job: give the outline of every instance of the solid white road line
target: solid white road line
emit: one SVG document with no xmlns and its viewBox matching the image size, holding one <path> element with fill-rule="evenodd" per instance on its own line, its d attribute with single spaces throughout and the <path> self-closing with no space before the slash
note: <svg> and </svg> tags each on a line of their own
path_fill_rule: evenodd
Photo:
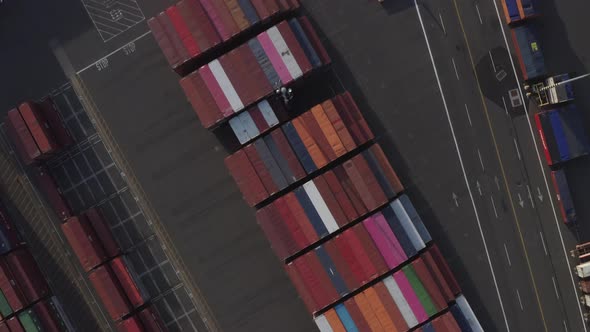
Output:
<svg viewBox="0 0 590 332">
<path fill-rule="evenodd" d="M 545 244 L 544 238 L 542 232 L 539 232 L 543 248 L 546 256 L 548 256 L 548 252 Z"/>
<path fill-rule="evenodd" d="M 480 219 L 467 176 L 456 136 L 442 87 L 428 38 L 417 0 L 414 0 L 414 2 L 419 20 L 423 33 L 433 68 L 439 89 L 441 93 L 441 97 L 451 132 L 463 175 L 464 181 L 470 197 L 474 211 L 480 234 L 483 244 L 494 285 L 507 331 L 511 331 L 510 330 L 502 299 L 494 270 L 491 260 L 486 240 L 483 231 Z"/>
<path fill-rule="evenodd" d="M 532 196 L 531 189 L 530 191 L 530 187 L 527 183 L 527 188 L 529 199 L 533 208 L 535 208 L 534 200 Z"/>
<path fill-rule="evenodd" d="M 552 275 L 552 280 L 555 292 L 557 299 L 559 299 L 559 295 L 555 279 Z"/>
<path fill-rule="evenodd" d="M 509 266 L 511 266 L 511 262 L 510 257 L 508 253 L 507 247 L 505 243 L 504 242 L 504 247 L 505 251 Z"/>
<path fill-rule="evenodd" d="M 508 111 L 506 102 L 504 98 L 504 96 L 502 96 L 503 105 L 505 110 L 506 115 L 508 115 Z"/>
<path fill-rule="evenodd" d="M 485 171 L 485 169 L 482 157 L 479 149 L 477 149 L 477 151 L 480 163 L 483 171 Z"/>
<path fill-rule="evenodd" d="M 516 291 L 519 303 L 522 311 L 524 310 L 523 306 L 519 292 L 518 288 Z"/>
<path fill-rule="evenodd" d="M 470 116 L 469 110 L 466 104 L 465 103 L 465 108 L 467 115 L 470 126 L 472 126 L 472 122 Z"/>
<path fill-rule="evenodd" d="M 576 299 L 579 298 L 576 283 L 573 276 L 571 264 L 570 264 L 562 233 L 560 228 L 560 224 L 551 194 L 544 167 L 539 151 L 535 148 L 538 160 L 542 173 L 550 203 L 553 211 L 556 227 L 559 235 L 563 253 L 568 269 L 567 273 L 569 274 L 572 287 Z M 497 17 L 499 22 L 504 40 L 507 50 L 511 49 L 509 44 L 497 4 L 495 0 L 491 0 L 496 10 Z M 534 131 L 532 127 L 526 103 L 523 103 L 524 110 L 526 115 L 530 133 L 536 148 L 538 146 Z M 521 96 L 524 96 L 520 81 L 512 55 L 509 56 L 512 67 L 520 92 Z M 578 308 L 584 331 L 588 332 L 588 330 L 582 309 L 580 302 L 576 301 Z"/>
<path fill-rule="evenodd" d="M 439 11 L 439 16 L 441 23 L 441 25 L 443 29 L 443 32 L 446 36 L 446 30 L 442 16 L 440 12 Z"/>
<path fill-rule="evenodd" d="M 478 16 L 480 23 L 481 24 L 483 24 L 482 18 L 480 13 L 479 8 L 477 4 L 475 4 L 475 6 Z"/>
<path fill-rule="evenodd" d="M 495 204 L 493 197 L 494 196 L 490 196 L 491 201 L 495 215 L 496 218 L 498 218 L 497 210 Z"/>
<path fill-rule="evenodd" d="M 456 65 L 455 60 L 454 62 L 454 58 L 452 58 L 452 62 L 456 76 L 457 80 L 460 80 Z"/>
<path fill-rule="evenodd" d="M 492 56 L 491 51 L 488 51 L 492 65 L 493 71 L 496 72 L 496 69 L 494 61 Z"/>
<path fill-rule="evenodd" d="M 519 160 L 523 160 L 521 158 L 520 150 L 519 152 L 518 144 L 515 138 L 513 138 L 513 141 L 516 149 L 517 155 Z"/>
</svg>

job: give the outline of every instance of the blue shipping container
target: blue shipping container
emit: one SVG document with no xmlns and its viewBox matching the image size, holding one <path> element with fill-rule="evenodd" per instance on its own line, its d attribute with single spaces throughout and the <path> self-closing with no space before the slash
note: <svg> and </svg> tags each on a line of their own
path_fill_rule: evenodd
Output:
<svg viewBox="0 0 590 332">
<path fill-rule="evenodd" d="M 289 21 L 289 24 L 295 36 L 299 43 L 302 47 L 308 59 L 314 68 L 320 67 L 322 65 L 321 60 L 318 55 L 314 48 L 307 37 L 299 22 L 294 18 Z"/>
<path fill-rule="evenodd" d="M 331 258 L 323 246 L 319 246 L 319 247 L 315 249 L 315 252 L 335 288 L 342 297 L 350 292 L 349 291 L 343 279 L 340 275 L 336 268 L 336 267 Z"/>
<path fill-rule="evenodd" d="M 516 49 L 517 59 L 518 61 L 525 80 L 532 80 L 546 75 L 546 71 L 544 59 L 539 42 L 532 26 L 528 25 L 524 25 L 511 29 L 513 39 Z"/>
<path fill-rule="evenodd" d="M 564 223 L 568 224 L 576 222 L 577 218 L 576 212 L 573 203 L 564 170 L 561 169 L 556 171 L 552 171 L 551 174 L 555 189 L 557 193 L 558 205 L 561 212 L 562 218 Z"/>
<path fill-rule="evenodd" d="M 347 332 L 359 332 L 359 331 L 345 306 L 343 304 L 339 304 L 335 306 L 335 310 L 336 312 Z"/>
</svg>

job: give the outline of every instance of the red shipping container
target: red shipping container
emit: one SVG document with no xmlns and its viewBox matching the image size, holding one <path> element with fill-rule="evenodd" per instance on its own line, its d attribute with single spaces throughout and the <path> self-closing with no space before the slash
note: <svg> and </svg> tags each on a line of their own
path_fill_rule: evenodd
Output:
<svg viewBox="0 0 590 332">
<path fill-rule="evenodd" d="M 15 146 L 18 154 L 26 165 L 28 165 L 41 156 L 41 152 L 31 133 L 27 127 L 20 113 L 15 108 L 7 113 L 7 132 Z"/>
<path fill-rule="evenodd" d="M 109 265 L 103 265 L 91 272 L 88 276 L 89 279 L 110 316 L 115 321 L 120 319 L 131 311 L 131 307 L 125 294 L 121 286 Z"/>
<path fill-rule="evenodd" d="M 367 141 L 360 126 L 357 122 L 353 117 L 349 109 L 349 106 L 344 99 L 343 95 L 338 95 L 333 98 L 332 101 L 335 106 L 338 113 L 345 127 L 349 132 L 354 142 L 355 146 L 361 145 L 367 142 Z"/>
<path fill-rule="evenodd" d="M 332 239 L 330 242 L 334 242 L 337 249 L 344 260 L 349 269 L 352 274 L 352 277 L 356 285 L 361 285 L 367 282 L 368 280 L 363 267 L 357 259 L 353 250 L 350 243 L 348 243 L 348 235 L 341 234 Z M 350 231 L 348 229 L 345 233 Z M 357 246 L 360 247 L 360 244 Z"/>
<path fill-rule="evenodd" d="M 285 268 L 300 297 L 303 301 L 307 308 L 311 313 L 315 312 L 319 306 L 314 297 L 310 292 L 310 291 L 304 282 L 301 276 L 297 270 L 295 265 L 292 261 L 291 263 L 287 264 Z"/>
<path fill-rule="evenodd" d="M 342 237 L 349 246 L 352 252 L 355 259 L 361 267 L 363 272 L 363 278 L 360 284 L 364 284 L 374 279 L 378 274 L 377 270 L 375 266 L 363 245 L 355 230 L 356 226 L 350 229 L 349 229 L 341 234 Z"/>
<path fill-rule="evenodd" d="M 180 84 L 184 91 L 187 98 L 202 124 L 205 128 L 209 128 L 224 118 L 224 116 L 221 112 L 216 102 L 199 73 L 195 71 L 188 76 L 181 79 Z"/>
<path fill-rule="evenodd" d="M 249 160 L 246 154 L 242 149 L 231 155 L 225 159 L 226 168 L 227 167 L 242 193 L 246 201 L 250 206 L 254 206 L 268 197 L 268 194 L 261 181 Z"/>
<path fill-rule="evenodd" d="M 50 294 L 49 287 L 44 277 L 38 267 L 34 259 L 29 252 L 29 251 L 24 248 L 19 248 L 8 254 L 4 257 L 6 264 L 17 282 L 27 302 L 31 303 L 40 299 Z"/>
<path fill-rule="evenodd" d="M 314 179 L 314 183 L 335 220 L 337 224 L 341 227 L 347 224 L 348 220 L 346 216 L 340 207 L 338 202 L 332 192 L 327 182 L 323 176 L 319 176 Z"/>
<path fill-rule="evenodd" d="M 435 305 L 439 311 L 440 311 L 448 306 L 439 288 L 434 279 L 430 273 L 423 259 L 419 257 L 411 263 L 419 278 L 422 283 L 426 289 L 432 301 Z"/>
<path fill-rule="evenodd" d="M 234 62 L 238 67 L 238 69 L 241 73 L 242 79 L 246 83 L 244 87 L 238 87 L 243 90 L 244 90 L 240 96 L 243 94 L 250 103 L 256 102 L 270 93 L 274 91 L 251 49 L 248 45 L 242 45 L 235 50 L 235 54 L 232 55 Z"/>
<path fill-rule="evenodd" d="M 168 62 L 170 66 L 174 67 L 180 63 L 181 63 L 182 59 L 178 53 L 163 27 L 158 17 L 150 18 L 147 22 L 150 29 L 155 39 L 163 53 Z"/>
<path fill-rule="evenodd" d="M 6 324 L 6 323 L 2 321 L 1 323 L 0 321 L 0 332 L 11 332 L 9 328 Z"/>
<path fill-rule="evenodd" d="M 157 313 L 152 307 L 146 307 L 137 314 L 140 319 L 143 326 L 146 332 L 164 332 L 168 330 L 165 328 L 160 316 Z"/>
<path fill-rule="evenodd" d="M 261 20 L 264 20 L 275 14 L 279 12 L 279 8 L 277 4 L 274 0 L 251 0 L 252 4 Z"/>
<path fill-rule="evenodd" d="M 20 322 L 16 316 L 14 316 L 6 321 L 8 328 L 9 326 L 10 332 L 26 332 L 22 326 Z"/>
<path fill-rule="evenodd" d="M 371 170 L 367 162 L 362 155 L 356 155 L 352 160 L 356 168 L 359 172 L 364 182 L 368 188 L 370 194 L 373 198 L 376 205 L 372 206 L 371 207 L 367 206 L 369 210 L 374 210 L 383 204 L 387 203 L 388 199 L 385 194 L 383 190 L 379 184 L 375 176 Z"/>
<path fill-rule="evenodd" d="M 52 134 L 49 129 L 49 125 L 43 117 L 37 107 L 31 102 L 23 102 L 18 108 L 20 114 L 25 122 L 42 154 L 51 154 L 57 151 L 58 147 Z"/>
<path fill-rule="evenodd" d="M 339 180 L 347 196 L 351 202 L 356 212 L 359 217 L 367 213 L 368 212 L 363 203 L 359 195 L 343 167 L 340 165 L 333 169 L 334 174 Z"/>
<path fill-rule="evenodd" d="M 221 41 L 215 29 L 198 0 L 181 0 L 176 6 L 197 46 L 201 53 L 203 53 Z"/>
<path fill-rule="evenodd" d="M 259 108 L 255 105 L 248 110 L 248 111 L 251 117 L 260 133 L 264 133 L 266 131 L 270 128 Z"/>
<path fill-rule="evenodd" d="M 279 31 L 301 70 L 302 70 L 303 74 L 307 73 L 312 70 L 312 66 L 307 57 L 303 49 L 296 38 L 287 21 L 283 21 L 276 26 Z"/>
<path fill-rule="evenodd" d="M 372 189 L 365 181 L 361 173 L 356 166 L 353 160 L 349 160 L 342 165 L 360 199 L 361 199 L 367 211 L 372 211 L 379 205 L 371 193 Z"/>
<path fill-rule="evenodd" d="M 454 295 L 447 283 L 440 270 L 431 255 L 429 251 L 425 251 L 421 256 L 427 267 L 431 275 L 437 284 L 438 287 L 447 303 L 454 300 Z"/>
<path fill-rule="evenodd" d="M 306 174 L 295 153 L 289 143 L 282 130 L 273 130 L 270 134 L 276 144 L 278 149 L 287 162 L 290 170 L 297 180 L 304 178 L 308 174 Z"/>
<path fill-rule="evenodd" d="M 91 270 L 95 267 L 103 263 L 107 258 L 101 243 L 90 224 L 82 216 L 82 218 L 74 216 L 68 219 L 65 223 L 61 224 L 61 228 L 68 242 L 72 248 L 84 270 L 87 272 Z"/>
<path fill-rule="evenodd" d="M 142 295 L 142 292 L 139 285 L 136 280 L 140 280 L 136 277 L 134 279 L 134 274 L 131 268 L 127 262 L 121 257 L 114 258 L 109 264 L 116 277 L 119 282 L 129 301 L 134 307 L 138 307 L 144 303 L 145 301 Z"/>
<path fill-rule="evenodd" d="M 22 309 L 26 305 L 28 304 L 25 297 L 20 288 L 20 284 L 17 281 L 14 276 L 11 272 L 7 264 L 4 260 L 0 259 L 0 288 L 11 308 L 15 312 Z"/>
<path fill-rule="evenodd" d="M 249 144 L 242 149 L 246 154 L 256 173 L 260 179 L 269 195 L 273 195 L 279 191 L 279 189 L 274 182 L 269 172 L 264 163 L 261 159 L 254 145 L 253 144 Z"/>
<path fill-rule="evenodd" d="M 128 318 L 117 323 L 117 331 L 120 332 L 142 332 L 146 331 L 144 330 L 138 317 L 137 316 L 133 316 L 129 318 Z"/>
<path fill-rule="evenodd" d="M 340 296 L 334 286 L 331 280 L 319 259 L 314 249 L 298 259 L 303 258 L 306 264 L 310 267 L 313 274 L 318 279 L 319 283 L 324 291 L 326 296 L 327 302 L 319 304 L 324 307 L 330 304 L 340 298 Z"/>
<path fill-rule="evenodd" d="M 200 0 L 200 1 L 216 29 L 222 40 L 226 41 L 236 34 L 240 32 L 240 31 L 223 0 Z"/>
<path fill-rule="evenodd" d="M 104 250 L 107 256 L 112 258 L 118 256 L 121 252 L 120 246 L 115 240 L 112 233 L 110 228 L 105 219 L 103 214 L 96 208 L 92 208 L 83 213 L 85 217 L 86 217 L 93 229 L 101 243 Z"/>
<path fill-rule="evenodd" d="M 295 242 L 290 236 L 289 232 L 285 225 L 276 218 L 277 212 L 272 204 L 256 211 L 256 215 L 257 221 L 271 244 L 272 249 L 281 260 L 291 255 L 291 253 L 296 251 L 297 244 Z"/>
<path fill-rule="evenodd" d="M 436 244 L 433 244 L 428 250 L 432 256 L 432 257 L 439 268 L 442 274 L 454 295 L 461 293 L 460 286 L 456 280 L 454 275 L 447 263 Z"/>
<path fill-rule="evenodd" d="M 39 301 L 32 307 L 35 313 L 40 320 L 43 327 L 43 331 L 52 332 L 58 332 L 62 331 L 60 324 L 58 320 L 55 316 L 55 312 L 51 308 L 49 304 L 45 301 Z"/>
<path fill-rule="evenodd" d="M 319 57 L 323 65 L 330 64 L 331 60 L 327 52 L 315 31 L 307 17 L 303 16 L 298 18 L 298 20 L 309 40 Z"/>
<path fill-rule="evenodd" d="M 165 12 L 161 12 L 158 16 L 158 20 L 160 23 L 167 37 L 170 41 L 178 55 L 178 58 L 181 60 L 177 63 L 179 64 L 183 63 L 190 58 L 189 54 L 175 30 L 174 26 L 172 22 Z"/>
<path fill-rule="evenodd" d="M 306 288 L 313 298 L 317 305 L 314 311 L 316 311 L 326 306 L 338 298 L 338 295 L 314 252 L 309 252 L 295 260 L 294 263 L 297 271 L 301 277 Z"/>
<path fill-rule="evenodd" d="M 72 215 L 70 209 L 68 205 L 62 196 L 53 179 L 49 173 L 42 167 L 37 167 L 33 169 L 33 173 L 36 179 L 40 189 L 45 195 L 47 199 L 49 204 L 53 209 L 58 216 L 62 221 L 66 220 Z"/>
<path fill-rule="evenodd" d="M 322 176 L 327 183 L 329 187 L 337 201 L 341 209 L 344 213 L 348 222 L 352 221 L 359 217 L 359 215 L 355 209 L 352 202 L 348 197 L 342 185 L 334 173 L 330 170 L 323 174 Z"/>
<path fill-rule="evenodd" d="M 368 232 L 365 228 L 363 224 L 358 224 L 352 228 L 362 245 L 365 251 L 371 262 L 376 269 L 377 275 L 381 275 L 387 272 L 389 269 L 383 258 L 374 243 Z"/>
<path fill-rule="evenodd" d="M 380 300 L 392 321 L 397 331 L 407 331 L 409 328 L 405 320 L 384 283 L 383 282 L 379 282 L 372 287 L 376 292 Z"/>
<path fill-rule="evenodd" d="M 350 133 L 346 127 L 334 104 L 333 100 L 327 100 L 321 104 L 324 111 L 326 115 L 330 121 L 342 143 L 346 150 L 349 152 L 353 150 L 357 147 Z"/>
<path fill-rule="evenodd" d="M 289 207 L 285 200 L 281 198 L 277 200 L 272 204 L 276 209 L 280 217 L 280 221 L 281 221 L 286 225 L 289 232 L 295 241 L 296 245 L 296 251 L 290 253 L 293 254 L 311 244 L 307 239 L 293 215 L 289 208 Z"/>
<path fill-rule="evenodd" d="M 365 318 L 360 309 L 354 300 L 354 298 L 351 298 L 344 302 L 344 305 L 354 322 L 356 326 L 360 332 L 368 332 L 372 331 L 368 323 Z"/>
<path fill-rule="evenodd" d="M 353 291 L 362 285 L 357 279 L 347 262 L 340 251 L 334 239 L 332 239 L 323 245 L 335 266 L 338 273 L 344 281 L 348 290 Z"/>
<path fill-rule="evenodd" d="M 327 157 L 328 161 L 332 161 L 336 159 L 336 155 L 319 125 L 313 115 L 311 111 L 309 111 L 302 114 L 299 118 L 303 121 L 308 133 L 309 133 L 320 149 L 323 155 Z"/>
<path fill-rule="evenodd" d="M 52 133 L 55 139 L 58 146 L 63 147 L 73 144 L 73 139 L 69 134 L 61 118 L 58 113 L 52 100 L 50 97 L 46 97 L 38 106 L 42 116 L 47 122 Z"/>
<path fill-rule="evenodd" d="M 166 14 L 169 18 L 176 32 L 183 44 L 188 53 L 191 58 L 196 56 L 201 53 L 196 41 L 193 37 L 184 19 L 176 6 L 172 6 L 166 9 Z"/>
<path fill-rule="evenodd" d="M 369 148 L 377 160 L 389 182 L 396 193 L 403 192 L 404 188 L 396 173 L 393 169 L 379 144 L 375 144 Z"/>
<path fill-rule="evenodd" d="M 304 234 L 309 243 L 313 243 L 319 240 L 317 233 L 314 228 L 307 216 L 303 208 L 299 202 L 297 198 L 293 192 L 289 192 L 289 193 L 282 197 L 288 205 L 291 212 L 295 220 Z"/>
</svg>

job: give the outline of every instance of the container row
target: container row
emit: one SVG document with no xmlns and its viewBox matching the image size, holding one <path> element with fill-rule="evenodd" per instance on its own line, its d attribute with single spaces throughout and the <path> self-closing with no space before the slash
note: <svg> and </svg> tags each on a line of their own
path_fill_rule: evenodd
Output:
<svg viewBox="0 0 590 332">
<path fill-rule="evenodd" d="M 449 284 L 443 276 L 439 266 L 430 253 L 427 251 L 419 257 L 391 275 L 358 293 L 343 302 L 328 310 L 323 314 L 316 317 L 316 322 L 322 331 L 338 330 L 338 326 L 342 326 L 348 331 L 383 331 L 405 331 L 427 321 L 436 314 L 446 309 L 455 298 L 456 293 L 452 291 Z"/>
<path fill-rule="evenodd" d="M 281 123 L 288 119 L 288 115 L 282 102 L 275 98 L 268 98 L 248 108 L 243 112 L 234 117 L 228 121 L 233 133 L 241 145 L 243 145 L 255 139 L 261 135 L 271 130 Z"/>
<path fill-rule="evenodd" d="M 535 114 L 535 121 L 541 140 L 547 162 L 550 166 L 588 154 L 590 150 L 590 143 L 584 128 L 582 117 L 575 105 L 571 104 L 563 107 Z"/>
<path fill-rule="evenodd" d="M 64 147 L 70 145 L 73 141 L 63 124 L 57 111 L 51 99 L 46 97 L 41 103 L 29 102 L 25 102 L 8 112 L 6 122 L 6 132 L 15 147 L 15 149 L 22 162 L 27 165 L 46 159 L 58 152 Z"/>
<path fill-rule="evenodd" d="M 330 61 L 328 57 L 323 55 L 325 51 L 307 18 L 303 17 L 281 22 L 265 31 L 241 46 L 200 68 L 179 81 L 188 99 L 204 127 L 209 128 L 230 117 L 256 102 L 275 92 L 277 88 L 288 84 L 326 63 Z"/>
<path fill-rule="evenodd" d="M 539 15 L 537 8 L 537 0 L 502 0 L 501 2 L 503 9 L 505 17 L 506 23 L 510 24 L 518 22 L 535 17 Z"/>
<path fill-rule="evenodd" d="M 551 176 L 555 191 L 557 195 L 557 203 L 562 219 L 565 224 L 571 224 L 576 222 L 577 218 L 577 214 L 574 206 L 564 169 L 559 169 L 561 170 L 552 171 Z"/>
<path fill-rule="evenodd" d="M 371 140 L 373 135 L 358 111 L 352 111 L 346 107 L 332 107 L 333 103 L 328 101 L 325 108 L 320 105 L 283 125 L 280 130 L 276 130 L 224 159 L 225 163 L 249 205 L 254 206 L 299 180 L 326 166 L 331 162 Z M 399 192 L 402 187 L 381 149 L 377 147 L 370 154 L 370 167 L 388 179 L 392 191 Z M 363 174 L 370 172 L 366 161 L 359 161 Z"/>
<path fill-rule="evenodd" d="M 55 332 L 70 331 L 69 322 L 63 319 L 63 310 L 56 297 L 42 300 L 34 304 L 30 307 L 21 311 L 12 317 L 0 322 L 0 332 Z"/>
<path fill-rule="evenodd" d="M 153 35 L 163 52 L 169 64 L 178 71 L 182 71 L 180 67 L 189 60 L 197 58 L 214 47 L 244 32 L 248 31 L 251 27 L 276 15 L 297 9 L 299 5 L 298 0 L 181 0 L 156 16 L 147 21 Z"/>
<path fill-rule="evenodd" d="M 163 332 L 167 329 L 164 327 L 160 317 L 152 307 L 146 307 L 134 315 L 122 321 L 117 324 L 117 330 L 120 332 Z"/>
<path fill-rule="evenodd" d="M 418 332 L 484 332 L 479 322 L 475 316 L 470 306 L 462 294 L 456 298 L 456 303 L 450 306 L 450 310 L 444 314 L 423 325 L 414 331 Z"/>
</svg>

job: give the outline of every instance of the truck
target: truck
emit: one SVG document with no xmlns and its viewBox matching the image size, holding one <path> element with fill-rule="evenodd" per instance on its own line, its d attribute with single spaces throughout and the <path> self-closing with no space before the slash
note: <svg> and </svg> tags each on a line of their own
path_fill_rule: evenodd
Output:
<svg viewBox="0 0 590 332">
<path fill-rule="evenodd" d="M 574 100 L 574 95 L 572 83 L 572 80 L 569 74 L 559 74 L 561 75 L 549 76 L 546 80 L 536 83 L 531 86 L 525 85 L 525 89 L 528 97 L 534 97 L 536 103 L 540 107 L 555 105 L 569 102 Z"/>
<path fill-rule="evenodd" d="M 545 63 L 540 44 L 538 40 L 535 28 L 533 25 L 522 25 L 511 29 L 511 34 L 515 49 L 516 57 L 523 76 L 524 81 L 536 81 L 546 76 L 546 70 Z"/>
<path fill-rule="evenodd" d="M 585 278 L 590 276 L 590 262 L 586 262 L 576 266 L 576 271 L 579 278 Z"/>
<path fill-rule="evenodd" d="M 566 177 L 563 169 L 559 169 L 551 172 L 551 176 L 552 180 L 557 196 L 557 200 L 559 209 L 562 217 L 562 221 L 566 224 L 572 224 L 576 222 L 577 218 L 576 212 L 574 207 Z"/>
<path fill-rule="evenodd" d="M 511 24 L 519 22 L 538 16 L 540 14 L 537 10 L 537 4 L 535 0 L 502 0 L 501 2 L 505 18 L 507 24 Z"/>
</svg>

